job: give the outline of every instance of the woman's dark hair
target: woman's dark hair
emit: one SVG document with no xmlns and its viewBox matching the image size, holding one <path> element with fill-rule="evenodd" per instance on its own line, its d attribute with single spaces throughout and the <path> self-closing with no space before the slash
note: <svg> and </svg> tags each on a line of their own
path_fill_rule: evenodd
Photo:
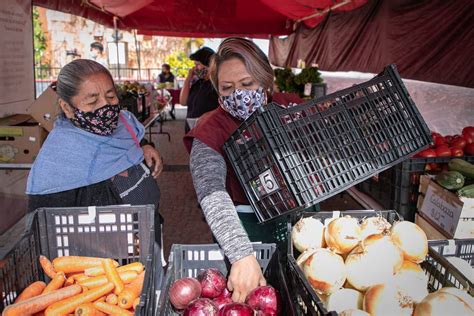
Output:
<svg viewBox="0 0 474 316">
<path fill-rule="evenodd" d="M 167 69 L 169 72 L 171 69 L 171 68 L 169 64 L 165 63 L 161 66 Z"/>
<path fill-rule="evenodd" d="M 78 90 L 83 81 L 85 81 L 89 76 L 102 73 L 107 75 L 110 79 L 112 83 L 114 82 L 110 72 L 102 65 L 94 61 L 86 59 L 77 59 L 64 66 L 59 73 L 56 85 L 56 92 L 60 98 L 70 105 L 74 106 L 71 101 L 72 97 L 78 94 Z"/>
</svg>

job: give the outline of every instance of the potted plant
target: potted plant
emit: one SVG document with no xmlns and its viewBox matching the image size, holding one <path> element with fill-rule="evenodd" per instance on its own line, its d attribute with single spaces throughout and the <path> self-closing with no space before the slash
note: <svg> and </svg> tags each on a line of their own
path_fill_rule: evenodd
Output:
<svg viewBox="0 0 474 316">
<path fill-rule="evenodd" d="M 297 85 L 304 87 L 303 94 L 305 96 L 311 96 L 311 98 L 318 98 L 326 95 L 326 91 L 327 87 L 322 78 L 318 68 L 316 67 L 307 67 L 302 70 L 301 73 L 295 76 L 294 80 Z"/>
</svg>

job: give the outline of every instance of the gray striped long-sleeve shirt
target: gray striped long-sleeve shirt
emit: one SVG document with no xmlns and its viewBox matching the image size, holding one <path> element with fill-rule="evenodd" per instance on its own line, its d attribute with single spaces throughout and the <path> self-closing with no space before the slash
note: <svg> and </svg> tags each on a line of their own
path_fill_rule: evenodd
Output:
<svg viewBox="0 0 474 316">
<path fill-rule="evenodd" d="M 253 253 L 253 249 L 249 239 L 240 221 L 233 203 L 225 187 L 227 170 L 224 158 L 218 153 L 208 146 L 197 139 L 194 139 L 192 146 L 190 158 L 190 167 L 194 185 L 198 199 L 206 219 L 210 227 L 212 232 L 231 263 L 233 263 Z"/>
</svg>

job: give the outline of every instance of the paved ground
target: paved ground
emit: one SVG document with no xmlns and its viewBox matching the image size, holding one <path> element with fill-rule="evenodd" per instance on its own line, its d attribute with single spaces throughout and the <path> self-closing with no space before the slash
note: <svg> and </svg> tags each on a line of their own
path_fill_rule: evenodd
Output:
<svg viewBox="0 0 474 316">
<path fill-rule="evenodd" d="M 163 135 L 153 135 L 152 140 L 157 144 L 165 163 L 165 168 L 158 180 L 161 190 L 160 212 L 165 219 L 164 240 L 165 257 L 167 259 L 170 247 L 174 243 L 190 244 L 207 243 L 212 243 L 212 238 L 211 233 L 198 206 L 188 166 L 189 158 L 182 141 L 184 134 L 184 121 L 179 120 L 175 121 L 166 121 L 163 126 L 163 131 L 171 133 L 171 142 L 168 142 L 167 136 Z M 321 204 L 321 210 L 337 210 L 360 209 L 360 206 L 351 198 L 346 194 L 341 194 L 326 201 Z M 153 127 L 153 131 L 157 131 L 159 127 Z"/>
</svg>

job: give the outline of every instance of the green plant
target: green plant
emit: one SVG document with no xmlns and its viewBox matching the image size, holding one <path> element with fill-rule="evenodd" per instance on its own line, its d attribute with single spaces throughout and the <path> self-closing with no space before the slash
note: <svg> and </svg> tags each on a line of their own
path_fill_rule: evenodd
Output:
<svg viewBox="0 0 474 316">
<path fill-rule="evenodd" d="M 39 20 L 39 12 L 38 10 L 35 6 L 33 9 L 33 18 L 34 46 L 34 57 L 35 65 L 40 65 L 43 54 L 46 49 L 46 38 L 42 29 L 42 26 L 40 21 Z"/>
<path fill-rule="evenodd" d="M 307 67 L 302 70 L 301 73 L 296 76 L 295 77 L 295 83 L 299 85 L 304 85 L 307 83 L 322 83 L 323 79 L 321 77 L 321 73 L 320 73 L 318 68 L 316 67 Z"/>
<path fill-rule="evenodd" d="M 184 52 L 174 52 L 166 57 L 164 62 L 170 64 L 171 70 L 175 76 L 180 77 L 186 77 L 188 73 L 188 70 L 194 66 L 194 62 L 191 60 L 189 58 Z"/>
<path fill-rule="evenodd" d="M 286 68 L 281 68 L 279 69 L 275 69 L 274 71 L 276 79 L 275 81 L 280 91 L 284 92 L 288 92 L 299 93 L 303 90 L 301 88 L 295 81 L 295 76 L 291 70 L 292 69 Z"/>
</svg>

